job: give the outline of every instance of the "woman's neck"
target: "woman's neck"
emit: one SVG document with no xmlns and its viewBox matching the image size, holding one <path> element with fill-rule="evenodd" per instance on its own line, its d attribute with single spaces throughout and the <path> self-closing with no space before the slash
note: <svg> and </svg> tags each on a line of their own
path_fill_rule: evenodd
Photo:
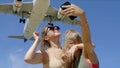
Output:
<svg viewBox="0 0 120 68">
<path fill-rule="evenodd" d="M 55 41 L 50 41 L 51 48 L 61 48 L 60 42 L 58 41 L 53 40 Z"/>
</svg>

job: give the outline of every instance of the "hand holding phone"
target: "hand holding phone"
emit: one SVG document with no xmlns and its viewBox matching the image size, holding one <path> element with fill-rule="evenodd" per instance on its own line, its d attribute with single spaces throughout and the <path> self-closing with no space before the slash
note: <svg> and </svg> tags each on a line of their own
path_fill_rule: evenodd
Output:
<svg viewBox="0 0 120 68">
<path fill-rule="evenodd" d="M 62 8 L 62 6 L 65 5 L 71 5 L 71 3 L 67 1 L 68 2 L 63 3 L 60 7 L 63 9 L 62 10 L 68 9 L 66 8 Z M 77 17 L 75 16 L 70 16 L 70 19 L 73 20 Z"/>
</svg>

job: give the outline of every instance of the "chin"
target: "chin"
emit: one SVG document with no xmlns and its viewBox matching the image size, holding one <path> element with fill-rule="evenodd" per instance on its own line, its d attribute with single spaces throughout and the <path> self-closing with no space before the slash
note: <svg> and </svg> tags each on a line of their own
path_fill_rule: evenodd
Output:
<svg viewBox="0 0 120 68">
<path fill-rule="evenodd" d="M 61 33 L 55 33 L 56 36 L 61 36 Z"/>
<path fill-rule="evenodd" d="M 56 34 L 55 37 L 56 38 L 61 36 L 61 34 Z"/>
</svg>

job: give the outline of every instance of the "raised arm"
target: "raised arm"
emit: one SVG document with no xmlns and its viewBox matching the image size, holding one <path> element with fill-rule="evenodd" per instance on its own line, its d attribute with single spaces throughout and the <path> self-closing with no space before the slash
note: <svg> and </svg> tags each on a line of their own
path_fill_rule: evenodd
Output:
<svg viewBox="0 0 120 68">
<path fill-rule="evenodd" d="M 86 58 L 90 60 L 92 62 L 90 63 L 97 64 L 98 62 L 98 60 L 96 55 L 93 49 L 91 39 L 90 31 L 89 27 L 85 14 L 84 10 L 83 10 L 77 6 L 72 4 L 73 5 L 62 6 L 63 8 L 67 8 L 65 11 L 64 9 L 62 13 L 65 15 L 70 16 L 78 16 L 80 18 L 81 22 L 80 23 L 82 34 L 82 41 L 84 45 L 83 50 L 83 54 L 85 57 Z"/>
<path fill-rule="evenodd" d="M 93 48 L 92 45 L 90 32 L 89 25 L 86 18 L 85 13 L 82 9 L 82 12 L 79 16 L 81 20 L 81 25 L 82 37 L 82 41 L 84 45 L 84 53 L 87 53 L 86 56 L 87 54 L 87 58 L 92 62 L 90 63 L 97 64 L 98 62 L 98 60 Z M 81 8 L 80 9 L 81 11 Z"/>
<path fill-rule="evenodd" d="M 41 63 L 43 58 L 42 53 L 40 50 L 37 52 L 36 53 L 36 49 L 40 41 L 39 36 L 38 38 L 38 33 L 33 33 L 35 40 L 31 47 L 30 48 L 27 52 L 24 58 L 24 62 L 25 61 L 28 63 L 32 64 L 36 64 Z"/>
</svg>

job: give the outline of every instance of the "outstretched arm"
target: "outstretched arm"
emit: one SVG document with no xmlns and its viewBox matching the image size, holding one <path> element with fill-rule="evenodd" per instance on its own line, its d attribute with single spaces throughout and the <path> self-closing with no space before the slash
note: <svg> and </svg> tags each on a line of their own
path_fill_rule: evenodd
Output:
<svg viewBox="0 0 120 68">
<path fill-rule="evenodd" d="M 81 20 L 81 24 L 82 36 L 82 41 L 84 45 L 84 53 L 87 53 L 86 56 L 87 54 L 87 58 L 91 61 L 91 63 L 95 64 L 98 63 L 98 60 L 96 55 L 93 49 L 92 45 L 90 32 L 89 25 L 86 18 L 85 13 L 82 9 L 82 12 L 79 16 Z"/>
<path fill-rule="evenodd" d="M 80 17 L 81 22 L 80 23 L 82 34 L 82 41 L 84 45 L 83 50 L 83 54 L 85 57 L 86 58 L 90 60 L 92 62 L 90 63 L 97 64 L 98 62 L 98 60 L 96 55 L 93 49 L 91 41 L 91 37 L 89 27 L 85 14 L 84 10 L 83 10 L 77 6 L 72 4 L 73 5 L 62 6 L 63 8 L 67 8 L 67 9 L 62 11 L 63 14 L 69 16 L 76 16 Z"/>
</svg>

